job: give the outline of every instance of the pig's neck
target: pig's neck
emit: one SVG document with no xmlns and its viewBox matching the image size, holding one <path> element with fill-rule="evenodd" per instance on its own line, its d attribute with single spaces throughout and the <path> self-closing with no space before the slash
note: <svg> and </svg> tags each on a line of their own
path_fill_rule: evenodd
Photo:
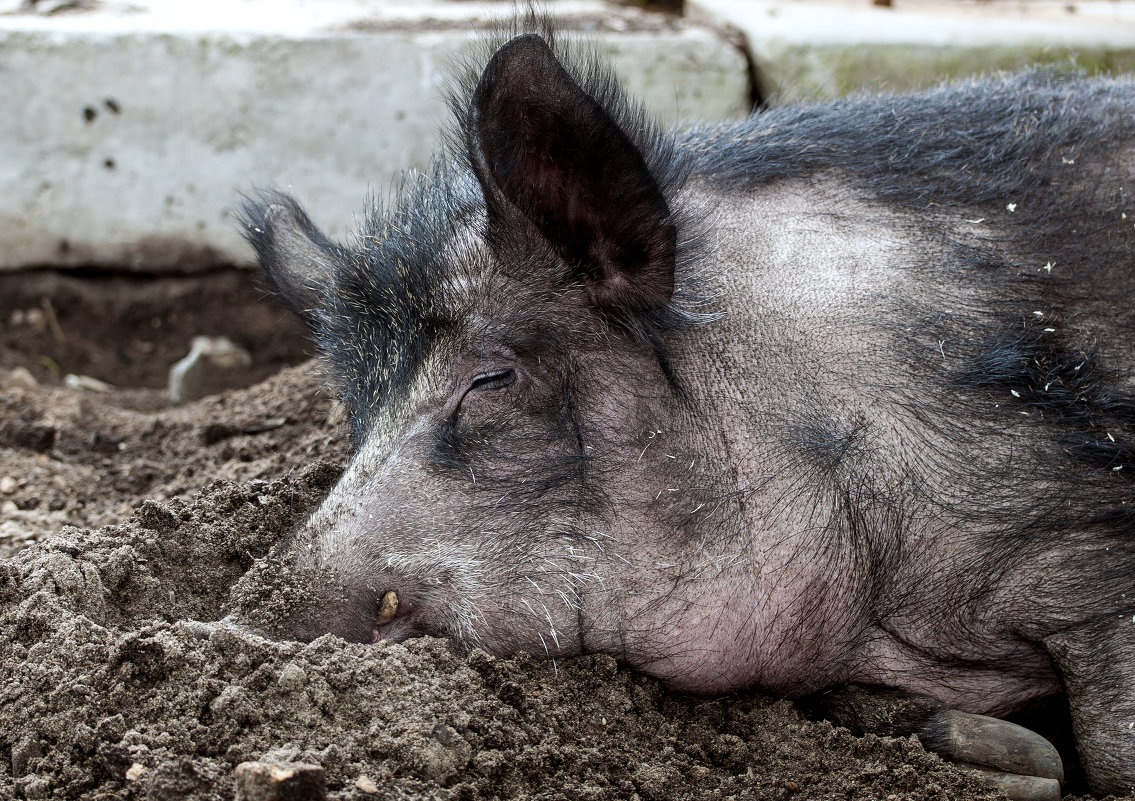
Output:
<svg viewBox="0 0 1135 801">
<path fill-rule="evenodd" d="M 833 566 L 821 558 L 828 509 L 816 509 L 799 460 L 787 459 L 772 445 L 774 434 L 753 415 L 752 402 L 727 390 L 722 374 L 728 363 L 721 357 L 727 342 L 702 351 L 676 350 L 673 355 L 688 396 L 642 405 L 641 440 L 630 444 L 609 474 L 627 477 L 617 488 L 627 495 L 610 524 L 609 569 L 604 581 L 593 588 L 583 632 L 585 650 L 609 653 L 683 691 L 720 692 L 755 686 L 787 694 L 807 692 L 838 680 L 850 616 L 847 592 Z M 645 376 L 632 381 L 642 395 Z M 657 397 L 668 393 L 667 387 L 656 387 Z"/>
<path fill-rule="evenodd" d="M 653 532 L 645 547 L 617 554 L 629 564 L 615 565 L 613 580 L 604 584 L 605 599 L 589 608 L 604 610 L 597 624 L 591 627 L 587 650 L 604 651 L 682 691 L 725 692 L 754 686 L 791 696 L 815 691 L 842 679 L 854 608 L 837 566 L 817 557 L 820 520 L 807 519 L 811 512 L 794 503 L 772 504 L 769 497 L 795 499 L 801 490 L 776 476 L 768 476 L 764 485 L 740 483 L 738 494 L 698 511 L 699 523 L 676 531 L 668 514 L 660 527 L 658 520 L 629 521 L 627 540 L 644 531 Z M 779 484 L 771 497 L 760 494 Z"/>
</svg>

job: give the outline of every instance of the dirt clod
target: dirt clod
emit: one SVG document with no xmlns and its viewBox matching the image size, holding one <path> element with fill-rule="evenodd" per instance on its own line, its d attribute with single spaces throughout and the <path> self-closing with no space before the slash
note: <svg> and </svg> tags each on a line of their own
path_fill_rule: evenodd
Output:
<svg viewBox="0 0 1135 801">
<path fill-rule="evenodd" d="M 326 798 L 325 773 L 321 766 L 302 763 L 274 763 L 249 761 L 242 763 L 236 767 L 236 798 L 240 801 L 322 801 Z"/>
</svg>

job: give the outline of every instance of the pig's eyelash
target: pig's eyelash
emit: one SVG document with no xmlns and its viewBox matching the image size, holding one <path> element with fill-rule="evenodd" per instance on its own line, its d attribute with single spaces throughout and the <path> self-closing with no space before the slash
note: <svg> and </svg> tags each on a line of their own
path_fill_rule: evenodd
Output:
<svg viewBox="0 0 1135 801">
<path fill-rule="evenodd" d="M 480 374 L 473 378 L 470 388 L 472 390 L 493 390 L 506 387 L 515 382 L 515 372 L 511 369 L 506 369 L 489 373 Z"/>
</svg>

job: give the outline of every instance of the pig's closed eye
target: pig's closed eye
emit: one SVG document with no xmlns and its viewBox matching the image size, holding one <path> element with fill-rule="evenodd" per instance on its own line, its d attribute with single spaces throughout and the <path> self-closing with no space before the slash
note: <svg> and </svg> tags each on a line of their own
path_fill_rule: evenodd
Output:
<svg viewBox="0 0 1135 801">
<path fill-rule="evenodd" d="M 481 374 L 474 377 L 470 386 L 470 390 L 494 390 L 506 387 L 515 382 L 515 375 L 512 369 L 504 370 Z"/>
</svg>

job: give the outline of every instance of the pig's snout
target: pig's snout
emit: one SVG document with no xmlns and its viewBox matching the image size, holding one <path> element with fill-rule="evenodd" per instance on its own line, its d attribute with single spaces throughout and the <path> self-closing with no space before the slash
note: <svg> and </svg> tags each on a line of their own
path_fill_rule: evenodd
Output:
<svg viewBox="0 0 1135 801">
<path fill-rule="evenodd" d="M 329 593 L 324 603 L 310 613 L 295 621 L 292 636 L 306 642 L 330 632 L 350 642 L 375 643 L 380 641 L 397 642 L 437 630 L 443 623 L 448 594 L 435 587 L 427 587 L 411 579 L 392 578 L 382 584 L 361 590 L 345 590 Z"/>
<path fill-rule="evenodd" d="M 402 581 L 397 591 L 384 587 L 351 585 L 323 569 L 286 577 L 273 573 L 279 584 L 291 579 L 292 584 L 274 596 L 283 600 L 278 604 L 266 603 L 266 593 L 253 576 L 245 582 L 251 592 L 243 593 L 244 587 L 234 588 L 232 614 L 225 621 L 269 638 L 310 642 L 326 634 L 331 634 L 349 642 L 370 643 L 380 640 L 401 640 L 413 635 L 410 614 L 414 606 L 405 599 L 417 594 Z"/>
<path fill-rule="evenodd" d="M 416 636 L 431 634 L 441 636 L 452 635 L 454 627 L 454 616 L 461 606 L 451 588 L 445 585 L 437 585 L 431 582 L 429 586 L 411 581 L 391 582 L 390 589 L 378 594 L 370 621 L 369 642 L 376 643 L 380 641 L 397 642 Z"/>
<path fill-rule="evenodd" d="M 396 590 L 389 590 L 380 597 L 377 606 L 376 613 L 370 635 L 370 642 L 389 641 L 401 641 L 415 634 L 412 613 L 412 606 L 408 599 L 404 602 L 400 599 Z"/>
<path fill-rule="evenodd" d="M 417 593 L 404 586 L 399 590 L 386 588 L 349 590 L 340 586 L 337 591 L 329 591 L 321 603 L 293 620 L 291 636 L 302 641 L 310 641 L 328 632 L 350 642 L 371 643 L 383 640 L 398 641 L 414 635 L 411 611 L 414 605 L 408 600 Z"/>
<path fill-rule="evenodd" d="M 377 609 L 369 640 L 374 643 L 381 641 L 398 642 L 425 632 L 417 618 L 420 617 L 415 612 L 412 596 L 404 591 L 401 598 L 396 590 L 389 590 L 379 598 Z"/>
<path fill-rule="evenodd" d="M 320 547 L 317 539 L 306 536 L 294 539 L 286 549 L 257 563 L 231 590 L 227 606 L 232 621 L 269 638 L 310 642 L 328 633 L 354 643 L 395 642 L 426 634 L 461 637 L 473 632 L 473 621 L 479 618 L 476 607 L 466 598 L 468 581 L 463 584 L 452 566 L 415 558 L 405 565 L 390 557 L 361 559 L 356 555 Z"/>
</svg>

